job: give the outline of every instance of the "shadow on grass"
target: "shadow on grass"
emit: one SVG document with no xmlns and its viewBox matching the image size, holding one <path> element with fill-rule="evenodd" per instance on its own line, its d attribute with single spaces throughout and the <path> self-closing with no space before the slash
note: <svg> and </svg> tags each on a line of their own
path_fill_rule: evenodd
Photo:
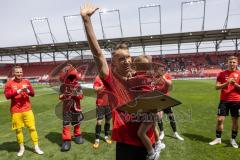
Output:
<svg viewBox="0 0 240 160">
<path fill-rule="evenodd" d="M 95 141 L 95 133 L 87 132 L 82 132 L 83 138 L 87 141 L 91 143 L 94 143 Z M 100 136 L 100 140 L 105 141 L 104 137 L 102 136 L 104 136 L 104 132 L 102 131 Z M 109 134 L 110 139 L 111 137 L 111 132 L 112 132 L 110 129 Z"/>
<path fill-rule="evenodd" d="M 174 138 L 172 139 L 177 139 L 177 138 L 171 135 L 166 134 L 165 137 Z"/>
<path fill-rule="evenodd" d="M 48 133 L 45 137 L 51 142 L 56 144 L 61 147 L 62 143 L 62 137 L 61 133 L 55 132 L 52 132 Z M 82 135 L 85 140 L 91 143 L 94 143 L 95 139 L 95 133 L 87 132 L 82 132 Z M 15 151 L 19 149 L 16 147 L 18 147 L 16 143 L 14 144 L 16 145 L 14 149 L 13 150 Z M 100 140 L 104 141 L 104 139 L 101 135 L 100 138 Z M 4 146 L 3 144 L 2 147 L 0 145 L 0 150 L 5 147 Z M 72 140 L 74 140 L 74 137 L 72 137 Z M 12 146 L 14 146 L 13 144 Z"/>
<path fill-rule="evenodd" d="M 18 152 L 19 148 L 19 146 L 17 142 L 15 141 L 11 141 L 13 142 L 5 142 L 1 144 L 0 145 L 0 151 L 14 152 Z M 34 152 L 34 149 L 27 146 L 25 146 L 25 149 L 29 151 Z"/>
<path fill-rule="evenodd" d="M 222 144 L 226 144 L 225 145 L 224 147 L 228 147 L 233 148 L 233 147 L 230 143 L 230 138 L 229 140 L 225 139 L 222 140 Z M 236 140 L 237 142 L 237 139 Z"/>
<path fill-rule="evenodd" d="M 95 140 L 95 133 L 87 132 L 82 132 L 82 135 L 85 140 L 91 143 L 93 143 Z"/>
<path fill-rule="evenodd" d="M 49 133 L 45 136 L 50 142 L 55 143 L 59 146 L 61 147 L 62 143 L 62 137 L 61 133 L 55 132 L 51 132 Z"/>
<path fill-rule="evenodd" d="M 96 142 L 95 141 L 95 133 L 87 132 L 82 132 L 83 138 L 89 142 L 92 143 Z M 104 141 L 104 139 L 101 135 L 100 138 L 100 140 Z"/>
<path fill-rule="evenodd" d="M 197 141 L 195 140 L 203 142 L 207 144 L 215 139 L 214 138 L 214 137 L 211 138 L 202 136 L 202 135 L 191 134 L 187 133 L 183 133 L 182 135 L 184 135 L 184 136 L 189 138 L 189 139 L 193 140 Z M 225 147 L 232 147 L 232 145 L 230 143 L 230 138 L 229 140 L 225 139 L 222 139 L 222 143 L 221 145 Z"/>
<path fill-rule="evenodd" d="M 190 139 L 191 140 L 200 141 L 201 142 L 208 143 L 212 141 L 214 139 L 212 138 L 211 138 L 200 135 L 187 133 L 182 133 L 182 135 Z"/>
</svg>

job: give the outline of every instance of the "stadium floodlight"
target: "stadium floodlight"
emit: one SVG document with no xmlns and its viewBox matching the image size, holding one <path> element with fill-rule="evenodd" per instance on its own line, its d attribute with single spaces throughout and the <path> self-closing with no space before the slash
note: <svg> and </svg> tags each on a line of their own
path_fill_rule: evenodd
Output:
<svg viewBox="0 0 240 160">
<path fill-rule="evenodd" d="M 144 35 L 142 33 L 142 26 L 144 23 L 142 21 L 141 13 L 142 9 L 151 8 L 153 8 L 154 7 L 159 9 L 159 21 L 153 23 L 160 23 L 160 35 L 162 33 L 161 28 L 161 5 L 157 4 L 147 4 L 149 5 L 145 5 L 138 8 L 139 19 L 140 31 L 140 36 Z"/>
<path fill-rule="evenodd" d="M 78 17 L 80 17 L 80 14 L 75 14 L 77 15 L 72 15 L 64 16 L 66 19 L 70 19 Z"/>
<path fill-rule="evenodd" d="M 226 17 L 222 32 L 222 33 L 226 33 L 227 32 L 228 24 L 229 16 L 240 15 L 240 14 L 230 14 L 231 0 L 228 0 L 227 14 Z M 232 40 L 234 41 L 235 48 L 235 52 L 237 55 L 238 51 L 238 48 L 240 44 L 240 42 L 238 42 L 238 38 L 234 39 L 236 40 Z"/>
<path fill-rule="evenodd" d="M 203 0 L 197 0 L 195 1 L 183 2 L 181 3 L 192 5 L 195 3 L 204 3 Z"/>
<path fill-rule="evenodd" d="M 35 17 L 30 20 L 34 21 L 38 21 L 41 22 L 47 19 L 46 17 Z"/>
<path fill-rule="evenodd" d="M 229 0 L 228 0 L 228 4 L 226 17 L 225 22 L 223 28 L 223 29 L 227 29 L 228 25 L 229 16 L 239 16 L 240 14 L 240 13 L 234 13 L 236 14 L 231 13 L 230 15 L 230 8 L 232 3 L 231 2 L 233 1 Z M 239 8 L 235 9 L 239 11 Z"/>
<path fill-rule="evenodd" d="M 35 17 L 30 20 L 33 31 L 38 45 L 45 43 L 48 43 L 46 42 L 42 42 L 40 36 L 41 35 L 46 35 L 50 36 L 51 43 L 50 47 L 54 47 L 56 42 L 56 39 L 53 34 L 51 29 L 50 24 L 48 20 L 48 18 L 44 17 Z M 47 31 L 41 32 L 37 30 L 37 27 L 39 25 L 41 25 L 39 24 L 46 25 L 45 29 L 47 29 Z M 53 61 L 55 61 L 55 54 L 53 51 L 53 55 L 47 54 L 50 55 L 52 58 L 53 56 Z M 42 53 L 39 53 L 40 62 L 42 62 Z M 29 62 L 29 57 L 27 57 L 27 61 Z M 32 46 L 32 48 L 36 48 L 36 46 Z M 43 27 L 41 26 L 42 27 L 38 27 L 39 28 Z"/>
<path fill-rule="evenodd" d="M 227 14 L 224 25 L 223 24 L 223 29 L 227 29 L 228 22 L 229 12 L 230 8 L 231 0 L 228 0 L 228 5 Z"/>
<path fill-rule="evenodd" d="M 227 15 L 225 21 L 225 23 L 223 27 L 225 29 L 226 29 L 228 24 L 229 14 L 230 8 L 231 0 L 228 0 L 228 2 Z"/>
<path fill-rule="evenodd" d="M 118 11 L 118 9 L 114 9 L 114 8 L 110 10 L 105 9 L 101 9 L 100 12 L 104 14 L 107 13 L 113 12 L 114 11 Z"/>
<path fill-rule="evenodd" d="M 73 33 L 73 32 L 80 31 L 86 32 L 85 31 L 83 27 L 82 20 L 82 19 L 80 14 L 75 14 L 73 15 L 69 15 L 63 16 L 63 18 L 67 34 L 69 42 L 74 42 L 77 46 L 79 43 L 72 37 Z M 76 19 L 79 19 L 81 23 L 82 24 L 77 24 L 80 25 L 74 28 L 72 28 L 69 22 L 69 21 L 74 20 Z M 80 58 L 83 58 L 82 54 L 82 50 L 81 53 L 77 50 L 75 50 L 73 51 L 82 57 Z M 70 54 L 70 52 L 67 52 L 66 56 L 67 58 L 67 60 Z M 83 34 L 85 38 L 87 37 L 85 36 L 87 35 Z"/>
<path fill-rule="evenodd" d="M 102 31 L 103 39 L 106 39 L 106 34 L 104 28 L 106 29 L 107 28 L 116 28 L 116 27 L 120 29 L 121 38 L 122 36 L 123 38 L 123 33 L 121 21 L 120 10 L 118 9 L 113 9 L 109 10 L 103 9 L 100 11 L 99 12 L 100 22 Z M 112 13 L 117 13 L 118 15 L 118 25 L 114 26 L 104 26 L 103 28 L 103 23 L 102 18 L 104 14 L 109 14 Z"/>
<path fill-rule="evenodd" d="M 159 34 L 162 34 L 161 21 L 161 5 L 159 4 L 149 4 L 142 6 L 138 8 L 139 20 L 140 36 L 142 37 L 143 35 L 142 26 L 145 24 L 155 23 L 159 23 Z M 142 20 L 141 14 L 142 16 L 142 11 L 143 9 L 147 9 L 149 8 L 157 8 L 159 12 L 159 19 L 158 21 L 150 22 L 146 22 L 144 23 Z M 160 39 L 160 51 L 162 55 L 162 42 Z M 145 54 L 145 47 L 143 43 L 142 42 L 143 54 Z M 154 37 L 149 37 L 152 38 Z"/>
<path fill-rule="evenodd" d="M 67 34 L 69 41 L 69 42 L 73 42 L 74 41 L 72 37 L 70 32 L 73 31 L 80 30 L 84 30 L 82 28 L 78 28 L 73 30 L 69 29 L 69 25 L 68 25 L 67 21 L 75 18 L 80 18 L 81 20 L 81 15 L 79 14 L 74 14 L 76 15 L 71 15 L 63 16 L 65 26 Z"/>
<path fill-rule="evenodd" d="M 44 17 L 35 17 L 30 20 L 30 21 L 35 37 L 38 45 L 39 44 L 41 43 L 41 39 L 39 37 L 40 34 L 48 34 L 52 37 L 51 38 L 53 45 L 56 41 L 56 40 L 51 30 L 50 24 L 48 20 L 48 18 Z M 40 23 L 46 23 L 47 25 L 48 31 L 46 32 L 38 33 L 35 27 L 36 23 L 37 24 Z"/>
<path fill-rule="evenodd" d="M 143 8 L 154 7 L 159 6 L 159 4 L 155 4 L 151 3 L 153 4 L 148 4 L 140 7 L 138 8 Z"/>
<path fill-rule="evenodd" d="M 195 1 L 190 1 L 182 2 L 181 5 L 181 21 L 180 32 L 182 32 L 183 28 L 183 21 L 186 20 L 190 20 L 190 19 L 184 19 L 183 16 L 183 12 L 184 6 L 192 5 L 197 4 L 203 4 L 203 15 L 201 17 L 195 18 L 191 18 L 191 21 L 193 19 L 202 19 L 202 25 L 201 29 L 203 32 L 205 25 L 205 16 L 206 4 L 206 0 L 193 0 Z"/>
<path fill-rule="evenodd" d="M 206 0 L 194 0 L 192 1 L 186 1 L 181 3 L 181 20 L 180 31 L 182 34 L 183 30 L 183 24 L 184 20 L 191 20 L 198 19 L 202 19 L 202 22 L 201 31 L 204 31 L 205 25 L 205 16 L 206 4 Z M 183 18 L 183 16 L 184 6 L 188 7 L 187 6 L 197 5 L 198 4 L 203 4 L 203 13 L 201 17 L 189 18 Z M 196 51 L 198 54 L 198 52 L 201 42 L 197 42 L 195 43 L 196 45 Z M 178 53 L 180 53 L 181 43 L 181 39 L 178 44 Z M 191 33 L 190 31 L 189 36 L 192 36 L 192 32 Z"/>
</svg>

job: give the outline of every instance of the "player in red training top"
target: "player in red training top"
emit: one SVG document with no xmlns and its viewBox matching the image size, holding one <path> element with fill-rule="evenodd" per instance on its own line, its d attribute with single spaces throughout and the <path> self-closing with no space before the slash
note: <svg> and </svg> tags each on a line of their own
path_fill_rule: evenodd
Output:
<svg viewBox="0 0 240 160">
<path fill-rule="evenodd" d="M 238 64 L 238 58 L 234 56 L 230 56 L 228 59 L 228 69 L 219 73 L 217 77 L 216 84 L 216 88 L 217 90 L 221 90 L 220 97 L 220 102 L 218 108 L 217 116 L 216 135 L 216 139 L 209 143 L 211 145 L 221 144 L 221 136 L 223 129 L 223 123 L 225 119 L 225 117 L 229 114 L 229 110 L 230 111 L 232 119 L 232 135 L 230 141 L 231 145 L 235 148 L 238 148 L 238 144 L 237 144 L 235 139 L 237 135 L 238 131 L 238 119 L 240 111 L 240 72 L 237 68 Z"/>
<path fill-rule="evenodd" d="M 106 60 L 104 56 L 103 52 L 98 43 L 95 35 L 91 21 L 91 16 L 98 8 L 90 4 L 86 4 L 81 7 L 81 14 L 87 37 L 89 45 L 99 72 L 99 76 L 102 80 L 105 86 L 111 93 L 111 98 L 109 101 L 112 108 L 112 115 L 113 123 L 112 136 L 112 140 L 116 141 L 116 160 L 145 160 L 147 155 L 147 151 L 137 134 L 138 129 L 141 123 L 142 122 L 133 122 L 128 119 L 130 115 L 127 113 L 119 110 L 117 108 L 130 102 L 135 98 L 134 94 L 129 89 L 127 80 L 133 76 L 132 71 L 131 65 L 132 61 L 127 45 L 123 43 L 119 44 L 114 47 L 112 54 L 112 60 L 111 69 L 109 68 Z M 152 144 L 156 143 L 155 142 L 154 135 L 154 127 L 152 127 L 148 130 L 147 135 L 150 139 Z"/>
<path fill-rule="evenodd" d="M 69 151 L 71 147 L 71 127 L 70 125 L 74 126 L 74 133 L 75 141 L 78 145 L 84 143 L 81 133 L 80 128 L 80 123 L 83 119 L 82 110 L 81 111 L 80 101 L 83 97 L 82 90 L 81 86 L 78 83 L 79 78 L 80 78 L 79 74 L 75 68 L 70 64 L 69 64 L 63 68 L 59 75 L 60 80 L 62 83 L 60 87 L 60 93 L 59 98 L 63 103 L 63 119 L 62 140 L 62 146 L 61 151 Z"/>
<path fill-rule="evenodd" d="M 110 127 L 110 121 L 112 117 L 111 108 L 110 109 L 109 98 L 109 93 L 103 83 L 99 76 L 97 76 L 94 81 L 93 86 L 96 92 L 97 92 L 96 107 L 97 123 L 95 129 L 95 141 L 93 145 L 94 148 L 98 148 L 99 147 L 99 143 L 101 130 L 101 126 L 103 118 L 105 117 L 104 132 L 105 136 L 104 139 L 106 143 L 110 144 L 113 142 L 108 138 Z"/>
<path fill-rule="evenodd" d="M 12 71 L 14 76 L 14 78 L 6 83 L 4 92 L 5 96 L 7 99 L 11 99 L 11 106 L 10 110 L 12 117 L 12 129 L 16 131 L 16 135 L 18 144 L 20 145 L 20 149 L 18 153 L 17 152 L 17 156 L 21 156 L 23 155 L 25 150 L 24 143 L 24 138 L 22 129 L 23 127 L 27 127 L 29 129 L 30 135 L 34 145 L 35 152 L 39 154 L 43 154 L 44 152 L 39 148 L 38 143 L 38 137 L 35 125 L 35 120 L 34 115 L 32 111 L 29 96 L 33 97 L 34 95 L 34 91 L 31 84 L 28 79 L 23 79 L 23 72 L 21 67 L 19 66 L 15 66 Z"/>
<path fill-rule="evenodd" d="M 165 94 L 169 96 L 173 85 L 171 76 L 167 73 L 166 74 L 165 70 L 163 66 L 161 67 L 159 67 L 156 72 L 157 74 L 155 84 L 155 89 L 160 91 Z M 173 112 L 172 107 L 169 107 L 158 113 L 159 119 L 158 125 L 160 130 L 160 139 L 162 140 L 164 137 L 164 131 L 162 117 L 163 119 L 163 113 L 167 114 L 170 122 L 170 124 L 174 133 L 174 137 L 175 137 L 178 139 L 183 141 L 184 139 L 179 135 L 177 131 L 175 118 Z"/>
</svg>

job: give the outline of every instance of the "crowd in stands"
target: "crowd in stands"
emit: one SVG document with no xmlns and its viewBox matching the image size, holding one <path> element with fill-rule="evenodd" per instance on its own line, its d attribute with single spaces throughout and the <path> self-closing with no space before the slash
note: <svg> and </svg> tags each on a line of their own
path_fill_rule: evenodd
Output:
<svg viewBox="0 0 240 160">
<path fill-rule="evenodd" d="M 218 52 L 217 54 L 214 52 L 199 53 L 173 54 L 153 56 L 153 61 L 158 63 L 162 63 L 166 65 L 166 70 L 175 78 L 198 77 L 216 77 L 218 72 L 225 68 L 226 66 L 225 60 L 227 56 L 234 55 L 240 57 L 239 53 L 237 54 L 233 51 L 224 51 L 222 52 Z M 20 64 L 23 68 L 24 72 L 24 76 L 30 78 L 36 78 L 42 81 L 47 81 L 51 73 L 55 68 L 63 63 L 67 63 L 62 61 L 56 62 L 46 62 L 38 63 Z M 82 80 L 85 81 L 92 80 L 97 74 L 97 70 L 95 64 L 93 60 L 82 60 L 77 67 L 77 69 L 82 76 Z M 11 77 L 11 69 L 14 64 L 0 64 L 0 73 L 1 77 Z M 110 58 L 109 61 L 110 64 Z"/>
<path fill-rule="evenodd" d="M 175 78 L 196 77 L 207 77 L 205 78 L 212 77 L 216 77 L 217 75 L 221 70 L 226 68 L 226 58 L 231 55 L 234 55 L 239 57 L 240 59 L 240 55 L 232 51 L 227 51 L 229 52 L 220 52 L 216 54 L 215 52 L 205 53 L 178 54 L 166 55 L 158 58 L 156 61 L 160 61 L 165 63 L 166 65 L 166 70 Z"/>
</svg>

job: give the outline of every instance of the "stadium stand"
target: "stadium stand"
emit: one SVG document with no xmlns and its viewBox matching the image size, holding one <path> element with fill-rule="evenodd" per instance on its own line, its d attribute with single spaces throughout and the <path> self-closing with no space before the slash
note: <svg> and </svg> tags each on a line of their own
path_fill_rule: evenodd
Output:
<svg viewBox="0 0 240 160">
<path fill-rule="evenodd" d="M 217 53 L 211 52 L 190 53 L 174 54 L 170 54 L 159 56 L 154 56 L 152 61 L 159 63 L 163 63 L 166 65 L 166 69 L 175 79 L 182 78 L 207 78 L 216 77 L 218 72 L 225 68 L 225 64 L 224 62 L 226 58 L 230 55 L 237 55 L 240 59 L 240 55 L 235 53 L 234 51 L 222 51 Z M 58 61 L 56 62 L 42 62 L 32 63 L 26 64 L 28 63 L 18 64 L 18 65 L 22 66 L 24 71 L 24 77 L 30 78 L 34 78 L 38 79 L 41 83 L 43 81 L 47 81 L 50 73 L 58 66 L 67 62 L 65 61 Z M 89 81 L 93 80 L 97 73 L 97 69 L 93 60 L 86 59 L 82 61 L 77 68 L 80 73 L 81 73 L 83 81 Z M 1 64 L 0 73 L 1 77 L 6 77 L 11 78 L 11 69 L 13 66 L 13 64 Z M 108 59 L 108 63 L 110 63 L 110 59 Z"/>
</svg>

